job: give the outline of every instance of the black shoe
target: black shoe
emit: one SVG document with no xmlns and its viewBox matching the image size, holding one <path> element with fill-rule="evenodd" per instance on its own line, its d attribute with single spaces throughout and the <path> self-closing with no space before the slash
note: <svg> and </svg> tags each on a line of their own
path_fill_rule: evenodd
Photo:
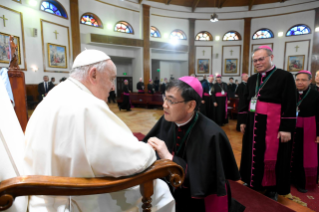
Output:
<svg viewBox="0 0 319 212">
<path fill-rule="evenodd" d="M 131 109 L 126 110 L 129 111 L 131 111 Z"/>
<path fill-rule="evenodd" d="M 300 187 L 296 186 L 297 190 L 302 193 L 307 193 L 309 191 Z"/>
<path fill-rule="evenodd" d="M 278 193 L 274 191 L 266 191 L 265 196 L 269 197 L 269 198 L 274 200 L 277 201 L 278 201 Z"/>
</svg>

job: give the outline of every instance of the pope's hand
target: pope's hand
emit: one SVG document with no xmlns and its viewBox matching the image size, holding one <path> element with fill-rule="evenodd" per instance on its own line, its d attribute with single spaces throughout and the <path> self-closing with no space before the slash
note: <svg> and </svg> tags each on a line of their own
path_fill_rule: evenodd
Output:
<svg viewBox="0 0 319 212">
<path fill-rule="evenodd" d="M 318 143 L 319 143 L 319 138 L 318 136 L 315 142 Z"/>
<path fill-rule="evenodd" d="M 286 132 L 280 131 L 278 134 L 277 138 L 279 139 L 280 138 L 282 143 L 283 143 L 287 142 L 291 140 L 291 133 L 290 132 Z"/>
<path fill-rule="evenodd" d="M 161 159 L 167 159 L 172 160 L 173 156 L 172 155 L 168 150 L 166 145 L 164 141 L 161 140 L 156 137 L 153 137 L 149 138 L 147 143 L 156 151 Z"/>
</svg>

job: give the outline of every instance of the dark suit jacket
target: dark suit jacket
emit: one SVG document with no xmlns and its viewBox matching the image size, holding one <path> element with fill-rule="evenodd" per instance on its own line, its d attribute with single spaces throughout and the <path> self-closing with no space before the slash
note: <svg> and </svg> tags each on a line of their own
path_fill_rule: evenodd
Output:
<svg viewBox="0 0 319 212">
<path fill-rule="evenodd" d="M 315 85 L 317 84 L 310 84 L 310 88 L 318 92 L 319 92 L 319 90 L 317 86 Z"/>
<path fill-rule="evenodd" d="M 40 101 L 42 101 L 43 97 L 47 93 L 54 87 L 53 83 L 49 82 L 46 84 L 48 84 L 48 88 L 47 92 L 45 92 L 44 83 L 44 82 L 38 84 L 39 102 Z"/>
</svg>

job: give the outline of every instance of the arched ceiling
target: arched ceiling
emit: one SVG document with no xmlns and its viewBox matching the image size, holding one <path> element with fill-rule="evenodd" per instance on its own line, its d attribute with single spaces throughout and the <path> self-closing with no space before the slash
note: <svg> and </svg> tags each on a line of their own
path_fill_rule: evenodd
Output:
<svg viewBox="0 0 319 212">
<path fill-rule="evenodd" d="M 287 0 L 146 0 L 149 1 L 166 4 L 169 5 L 176 5 L 180 6 L 191 7 L 193 12 L 194 12 L 196 8 L 210 7 L 214 8 L 231 7 L 238 7 L 247 6 L 250 11 L 253 7 L 255 5 L 265 4 L 276 3 L 280 2 L 281 3 L 285 2 Z M 143 0 L 139 0 L 140 3 Z"/>
</svg>

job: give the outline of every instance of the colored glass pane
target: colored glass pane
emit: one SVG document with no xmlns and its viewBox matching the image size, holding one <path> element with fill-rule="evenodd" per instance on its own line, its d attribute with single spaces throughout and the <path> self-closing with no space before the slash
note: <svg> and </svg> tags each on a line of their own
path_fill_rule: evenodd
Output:
<svg viewBox="0 0 319 212">
<path fill-rule="evenodd" d="M 133 33 L 132 27 L 126 22 L 120 22 L 118 23 L 117 23 L 114 30 L 118 32 L 121 32 L 131 34 Z"/>
<path fill-rule="evenodd" d="M 88 15 L 83 15 L 81 18 L 81 24 L 84 24 L 97 27 L 101 27 L 100 26 L 97 21 L 96 18 L 92 17 L 94 16 Z"/>
<path fill-rule="evenodd" d="M 170 36 L 171 39 L 186 40 L 186 36 L 184 32 L 180 30 L 176 30 L 172 32 Z"/>
<path fill-rule="evenodd" d="M 262 29 L 258 31 L 253 35 L 253 39 L 262 39 L 273 38 L 274 36 L 272 32 L 270 30 L 266 29 Z"/>
<path fill-rule="evenodd" d="M 310 34 L 311 32 L 310 28 L 305 25 L 298 25 L 293 27 L 287 32 L 286 36 L 290 36 L 301 35 Z"/>
<path fill-rule="evenodd" d="M 159 30 L 155 27 L 151 27 L 150 32 L 150 36 L 153 37 L 157 38 L 161 37 Z"/>
<path fill-rule="evenodd" d="M 211 41 L 212 39 L 212 37 L 210 33 L 206 32 L 202 32 L 198 33 L 195 39 L 195 40 L 206 41 Z"/>
<path fill-rule="evenodd" d="M 229 41 L 232 40 L 239 40 L 238 34 L 235 32 L 229 32 L 225 34 L 223 38 L 223 40 Z"/>
<path fill-rule="evenodd" d="M 67 16 L 65 12 L 64 11 L 60 12 L 62 11 L 60 10 L 64 10 L 60 8 L 56 5 L 50 2 L 42 2 L 41 7 L 40 6 L 41 10 L 42 10 L 46 12 L 60 16 L 67 18 Z"/>
</svg>

